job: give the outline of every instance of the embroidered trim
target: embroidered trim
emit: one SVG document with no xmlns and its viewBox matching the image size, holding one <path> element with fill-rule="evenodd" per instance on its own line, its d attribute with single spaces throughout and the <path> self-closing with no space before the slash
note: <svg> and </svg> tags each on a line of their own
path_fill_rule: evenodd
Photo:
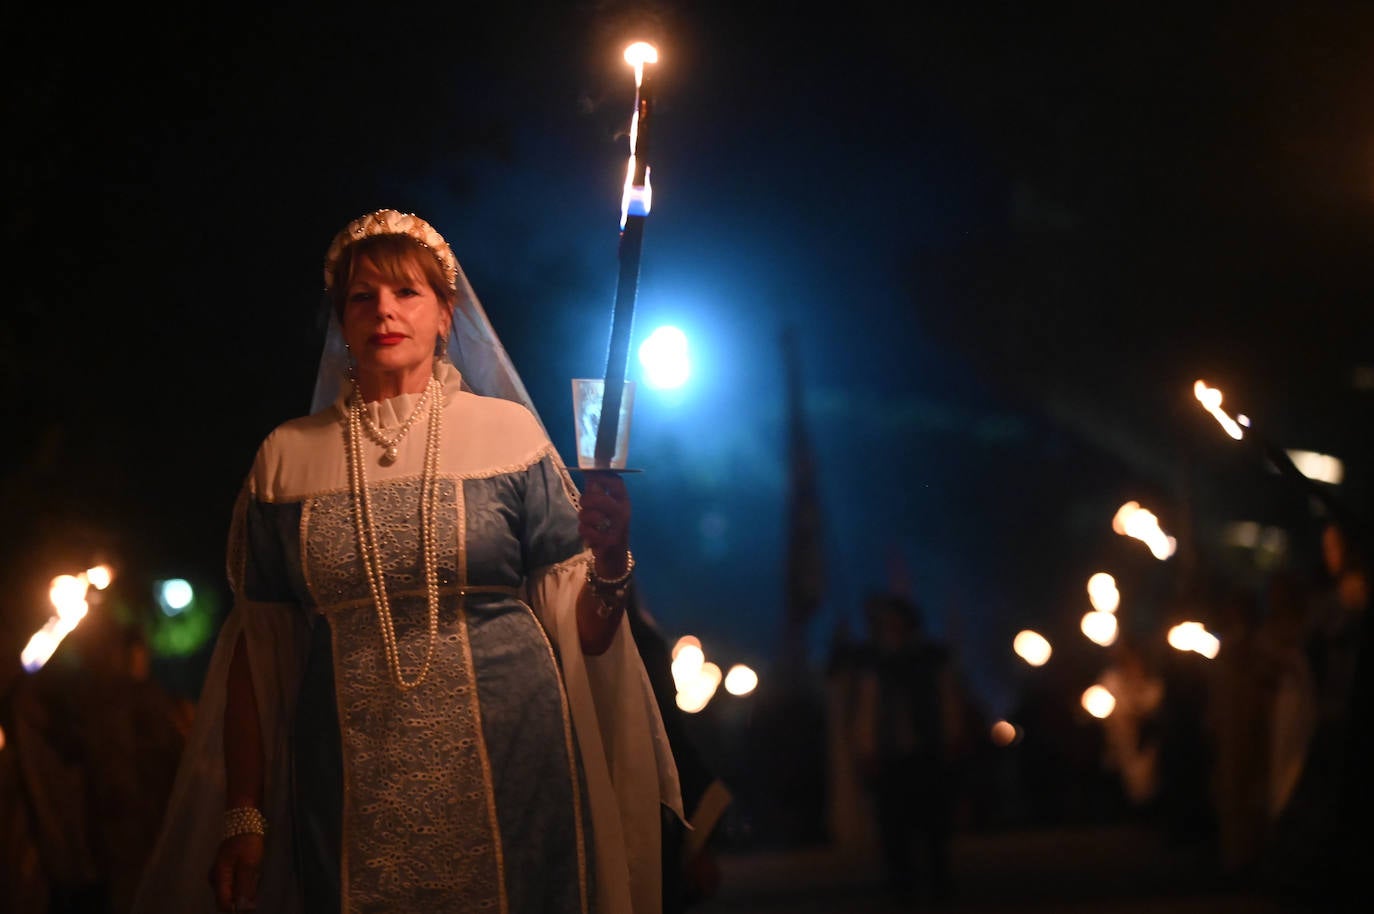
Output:
<svg viewBox="0 0 1374 914">
<path fill-rule="evenodd" d="M 465 587 L 454 585 L 440 585 L 440 595 L 450 597 L 454 596 L 463 597 L 474 594 L 499 594 L 518 598 L 520 594 L 519 588 L 500 585 L 471 586 Z M 369 608 L 375 605 L 369 596 L 347 600 L 337 601 L 324 605 L 317 605 L 314 611 L 325 614 L 358 608 Z M 392 595 L 397 598 L 417 597 L 422 599 L 428 595 L 425 589 L 410 589 L 391 591 Z"/>
<path fill-rule="evenodd" d="M 342 736 L 347 732 L 347 723 L 345 719 L 346 697 L 343 691 L 343 677 L 334 675 L 334 683 L 336 720 L 340 735 L 340 750 L 342 774 L 342 794 L 340 844 L 340 884 L 342 914 L 351 914 L 352 909 L 349 890 L 351 883 L 350 871 L 352 818 L 349 812 L 353 804 L 354 793 L 353 782 L 355 777 L 351 757 Z M 335 628 L 330 624 L 331 660 L 333 670 L 337 671 L 343 668 L 343 660 Z M 306 529 L 302 523 L 302 530 Z"/>
<path fill-rule="evenodd" d="M 527 578 L 533 578 L 537 575 L 562 574 L 573 572 L 584 575 L 587 564 L 592 560 L 591 550 L 585 549 L 569 558 L 554 564 L 531 570 L 527 573 Z"/>
<path fill-rule="evenodd" d="M 533 453 L 521 462 L 511 463 L 470 472 L 453 474 L 455 478 L 468 479 L 481 479 L 525 471 L 529 469 L 542 460 L 545 455 L 557 454 L 550 443 L 545 443 L 538 446 Z"/>
<path fill-rule="evenodd" d="M 556 450 L 550 442 L 540 445 L 521 462 L 511 463 L 465 472 L 439 472 L 435 481 L 446 479 L 453 480 L 484 479 L 526 471 L 535 465 L 546 456 L 558 457 Z M 265 504 L 288 504 L 337 494 L 351 492 L 345 477 L 341 485 L 302 492 L 286 497 L 253 496 Z M 400 482 L 420 478 L 422 474 L 417 472 L 392 476 L 384 476 L 379 479 L 371 480 L 372 484 Z M 567 470 L 560 462 L 559 466 L 565 479 L 565 494 L 571 482 Z M 569 494 L 575 508 L 580 508 L 580 497 L 576 498 Z"/>
<path fill-rule="evenodd" d="M 326 614 L 329 608 L 320 604 L 319 591 L 316 586 L 313 578 L 307 534 L 310 528 L 310 516 L 313 499 L 307 499 L 302 503 L 301 514 L 298 524 L 298 538 L 299 562 L 307 593 L 314 604 L 316 613 Z"/>
<path fill-rule="evenodd" d="M 494 781 L 488 748 L 482 724 L 481 702 L 478 678 L 472 654 L 466 600 L 468 573 L 467 554 L 466 489 L 459 481 L 455 486 L 454 509 L 457 540 L 457 572 L 461 595 L 458 604 L 458 619 L 457 630 L 463 656 L 471 677 L 470 711 L 475 725 L 473 735 L 486 789 L 486 801 L 497 879 L 499 912 L 506 914 L 509 905 L 504 854 L 499 819 L 494 792 Z"/>
</svg>

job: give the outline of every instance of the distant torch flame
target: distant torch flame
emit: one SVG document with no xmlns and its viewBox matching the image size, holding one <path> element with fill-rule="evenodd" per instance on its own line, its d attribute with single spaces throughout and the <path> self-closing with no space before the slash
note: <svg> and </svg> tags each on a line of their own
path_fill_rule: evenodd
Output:
<svg viewBox="0 0 1374 914">
<path fill-rule="evenodd" d="M 1209 659 L 1215 659 L 1219 652 L 1220 642 L 1216 636 L 1206 630 L 1200 622 L 1186 621 L 1171 627 L 1167 635 L 1168 643 L 1177 650 L 1195 652 Z"/>
<path fill-rule="evenodd" d="M 676 643 L 672 652 L 671 672 L 678 690 L 682 690 L 698 676 L 705 661 L 705 656 L 699 640 L 692 636 L 685 636 Z"/>
<path fill-rule="evenodd" d="M 722 680 L 722 673 L 717 664 L 707 661 L 702 665 L 698 674 L 692 682 L 688 683 L 686 688 L 679 688 L 676 695 L 676 703 L 681 710 L 688 713 L 696 713 L 704 709 L 714 695 Z"/>
<path fill-rule="evenodd" d="M 1333 456 L 1306 450 L 1291 449 L 1286 451 L 1287 455 L 1299 472 L 1304 476 L 1312 480 L 1332 485 L 1338 485 L 1343 481 L 1344 468 L 1341 460 Z"/>
<path fill-rule="evenodd" d="M 1020 735 L 1018 728 L 1010 722 L 1005 720 L 999 720 L 991 726 L 990 736 L 993 743 L 1000 747 L 1010 746 L 1017 741 Z"/>
<path fill-rule="evenodd" d="M 1236 440 L 1240 440 L 1244 433 L 1241 425 L 1221 408 L 1222 394 L 1220 390 L 1209 387 L 1203 380 L 1196 380 L 1194 387 L 1194 394 L 1199 402 L 1207 411 L 1213 415 L 1229 436 Z M 1245 417 L 1241 417 L 1244 424 L 1248 426 L 1249 422 Z"/>
<path fill-rule="evenodd" d="M 686 713 L 698 713 L 706 707 L 723 682 L 727 692 L 738 696 L 747 695 L 757 687 L 759 679 L 754 670 L 742 664 L 733 665 L 727 677 L 716 663 L 707 661 L 700 640 L 690 634 L 678 639 L 672 650 L 671 671 L 676 689 L 676 705 Z"/>
<path fill-rule="evenodd" d="M 1116 641 L 1118 634 L 1118 625 L 1116 616 L 1112 613 L 1095 610 L 1084 615 L 1081 621 L 1081 630 L 1085 636 L 1098 645 L 1105 647 L 1110 646 Z"/>
<path fill-rule="evenodd" d="M 55 612 L 39 630 L 33 634 L 21 652 L 21 663 L 28 673 L 36 672 L 48 661 L 64 638 L 84 619 L 90 609 L 86 597 L 90 587 L 101 590 L 109 586 L 112 578 L 112 570 L 103 564 L 76 575 L 57 575 L 50 583 L 49 598 Z"/>
<path fill-rule="evenodd" d="M 112 581 L 113 575 L 112 569 L 105 565 L 100 565 L 87 570 L 86 577 L 90 585 L 98 590 L 103 590 L 107 588 Z"/>
<path fill-rule="evenodd" d="M 1116 703 L 1116 698 L 1109 690 L 1100 685 L 1093 685 L 1084 691 L 1081 698 L 1081 704 L 1084 709 L 1095 718 L 1104 719 L 1114 711 Z"/>
<path fill-rule="evenodd" d="M 1013 642 L 1013 648 L 1016 654 L 1031 666 L 1039 667 L 1046 663 L 1051 656 L 1052 650 L 1050 643 L 1039 633 L 1029 630 L 1023 630 L 1016 635 Z"/>
<path fill-rule="evenodd" d="M 742 664 L 736 664 L 729 669 L 725 676 L 724 683 L 727 692 L 733 695 L 740 696 L 749 694 L 755 690 L 759 681 L 757 673 L 751 668 Z"/>
<path fill-rule="evenodd" d="M 1135 501 L 1131 501 L 1122 505 L 1114 517 L 1112 525 L 1114 531 L 1121 535 L 1129 536 L 1145 543 L 1155 557 L 1160 560 L 1168 559 L 1176 550 L 1176 540 L 1163 532 L 1155 515 Z"/>
<path fill-rule="evenodd" d="M 1087 589 L 1093 609 L 1106 613 L 1114 613 L 1120 605 L 1120 594 L 1113 576 L 1104 572 L 1097 572 L 1090 577 L 1087 584 Z"/>
</svg>

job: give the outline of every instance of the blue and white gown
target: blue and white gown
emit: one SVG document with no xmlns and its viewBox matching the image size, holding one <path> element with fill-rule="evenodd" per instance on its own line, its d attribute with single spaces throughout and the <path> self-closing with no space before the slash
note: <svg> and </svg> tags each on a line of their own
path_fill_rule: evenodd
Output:
<svg viewBox="0 0 1374 914">
<path fill-rule="evenodd" d="M 270 825 L 260 891 L 264 910 L 321 909 L 365 914 L 400 910 L 643 914 L 660 910 L 660 807 L 682 814 L 677 775 L 650 685 L 625 622 L 605 655 L 582 655 L 574 610 L 589 557 L 577 535 L 576 492 L 537 420 L 520 404 L 464 392 L 457 370 L 443 366 L 443 440 L 439 451 L 437 537 L 440 596 L 439 631 L 428 675 L 418 687 L 402 692 L 392 679 L 377 611 L 363 567 L 346 460 L 345 403 L 280 426 L 263 441 L 235 512 L 228 559 L 236 606 L 221 631 L 192 738 L 136 911 L 213 910 L 204 875 L 214 854 L 223 799 L 221 745 L 225 674 L 235 639 L 246 638 L 267 755 L 266 811 Z M 395 463 L 382 465 L 379 445 L 363 441 L 374 528 L 405 680 L 417 678 L 430 643 L 419 509 L 427 411 L 403 440 Z M 397 428 L 413 411 L 418 395 L 404 395 L 365 405 L 382 431 Z"/>
</svg>

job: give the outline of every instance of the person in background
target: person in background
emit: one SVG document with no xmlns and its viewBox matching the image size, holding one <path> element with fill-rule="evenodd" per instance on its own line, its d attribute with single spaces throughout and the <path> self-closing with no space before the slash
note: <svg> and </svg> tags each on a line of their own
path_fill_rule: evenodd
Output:
<svg viewBox="0 0 1374 914">
<path fill-rule="evenodd" d="M 1112 712 L 1103 722 L 1106 765 L 1117 774 L 1128 808 L 1134 813 L 1149 813 L 1159 791 L 1159 747 L 1156 719 L 1164 699 L 1164 681 L 1150 667 L 1137 641 L 1123 634 L 1112 647 L 1113 663 L 1101 674 L 1100 683 L 1117 700 Z"/>
<path fill-rule="evenodd" d="M 151 853 L 185 740 L 182 705 L 149 676 L 146 643 L 137 627 L 117 621 L 104 611 L 92 611 L 43 668 L 16 681 L 0 718 L 8 744 L 0 754 L 0 895 L 13 910 L 46 914 L 123 914 L 130 910 L 140 871 Z"/>
<path fill-rule="evenodd" d="M 1216 658 L 1209 713 L 1209 728 L 1216 748 L 1211 782 L 1218 827 L 1218 848 L 1223 871 L 1234 878 L 1250 875 L 1268 839 L 1270 827 L 1267 804 L 1271 702 L 1265 656 L 1259 643 L 1257 602 L 1249 592 L 1236 591 L 1222 600 L 1216 633 L 1223 647 Z"/>
<path fill-rule="evenodd" d="M 860 662 L 854 738 L 860 766 L 874 808 L 886 887 L 899 903 L 948 901 L 953 891 L 950 855 L 953 827 L 954 762 L 952 749 L 960 742 L 957 689 L 948 648 L 926 635 L 921 611 L 911 600 L 896 594 L 878 594 L 866 599 L 865 608 L 870 638 L 865 657 Z"/>
</svg>

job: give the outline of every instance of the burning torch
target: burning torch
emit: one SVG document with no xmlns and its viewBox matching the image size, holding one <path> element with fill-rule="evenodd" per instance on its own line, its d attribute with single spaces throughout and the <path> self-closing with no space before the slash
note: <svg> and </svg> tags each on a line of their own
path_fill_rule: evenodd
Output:
<svg viewBox="0 0 1374 914">
<path fill-rule="evenodd" d="M 1328 491 L 1316 484 L 1318 480 L 1298 466 L 1293 456 L 1298 452 L 1282 449 L 1259 433 L 1248 416 L 1241 414 L 1231 415 L 1222 408 L 1223 396 L 1220 390 L 1199 379 L 1193 385 L 1194 396 L 1204 409 L 1212 415 L 1231 438 L 1248 443 L 1281 476 L 1324 507 L 1329 516 L 1350 530 L 1353 519 L 1346 508 Z"/>
<path fill-rule="evenodd" d="M 650 168 L 648 159 L 652 98 L 645 65 L 657 63 L 657 50 L 645 42 L 635 42 L 624 51 L 625 60 L 634 68 L 636 93 L 629 134 L 629 158 L 621 206 L 618 283 L 611 328 L 600 415 L 595 446 L 595 467 L 610 467 L 617 448 L 617 439 L 638 283 L 645 222 L 651 208 Z"/>
</svg>

